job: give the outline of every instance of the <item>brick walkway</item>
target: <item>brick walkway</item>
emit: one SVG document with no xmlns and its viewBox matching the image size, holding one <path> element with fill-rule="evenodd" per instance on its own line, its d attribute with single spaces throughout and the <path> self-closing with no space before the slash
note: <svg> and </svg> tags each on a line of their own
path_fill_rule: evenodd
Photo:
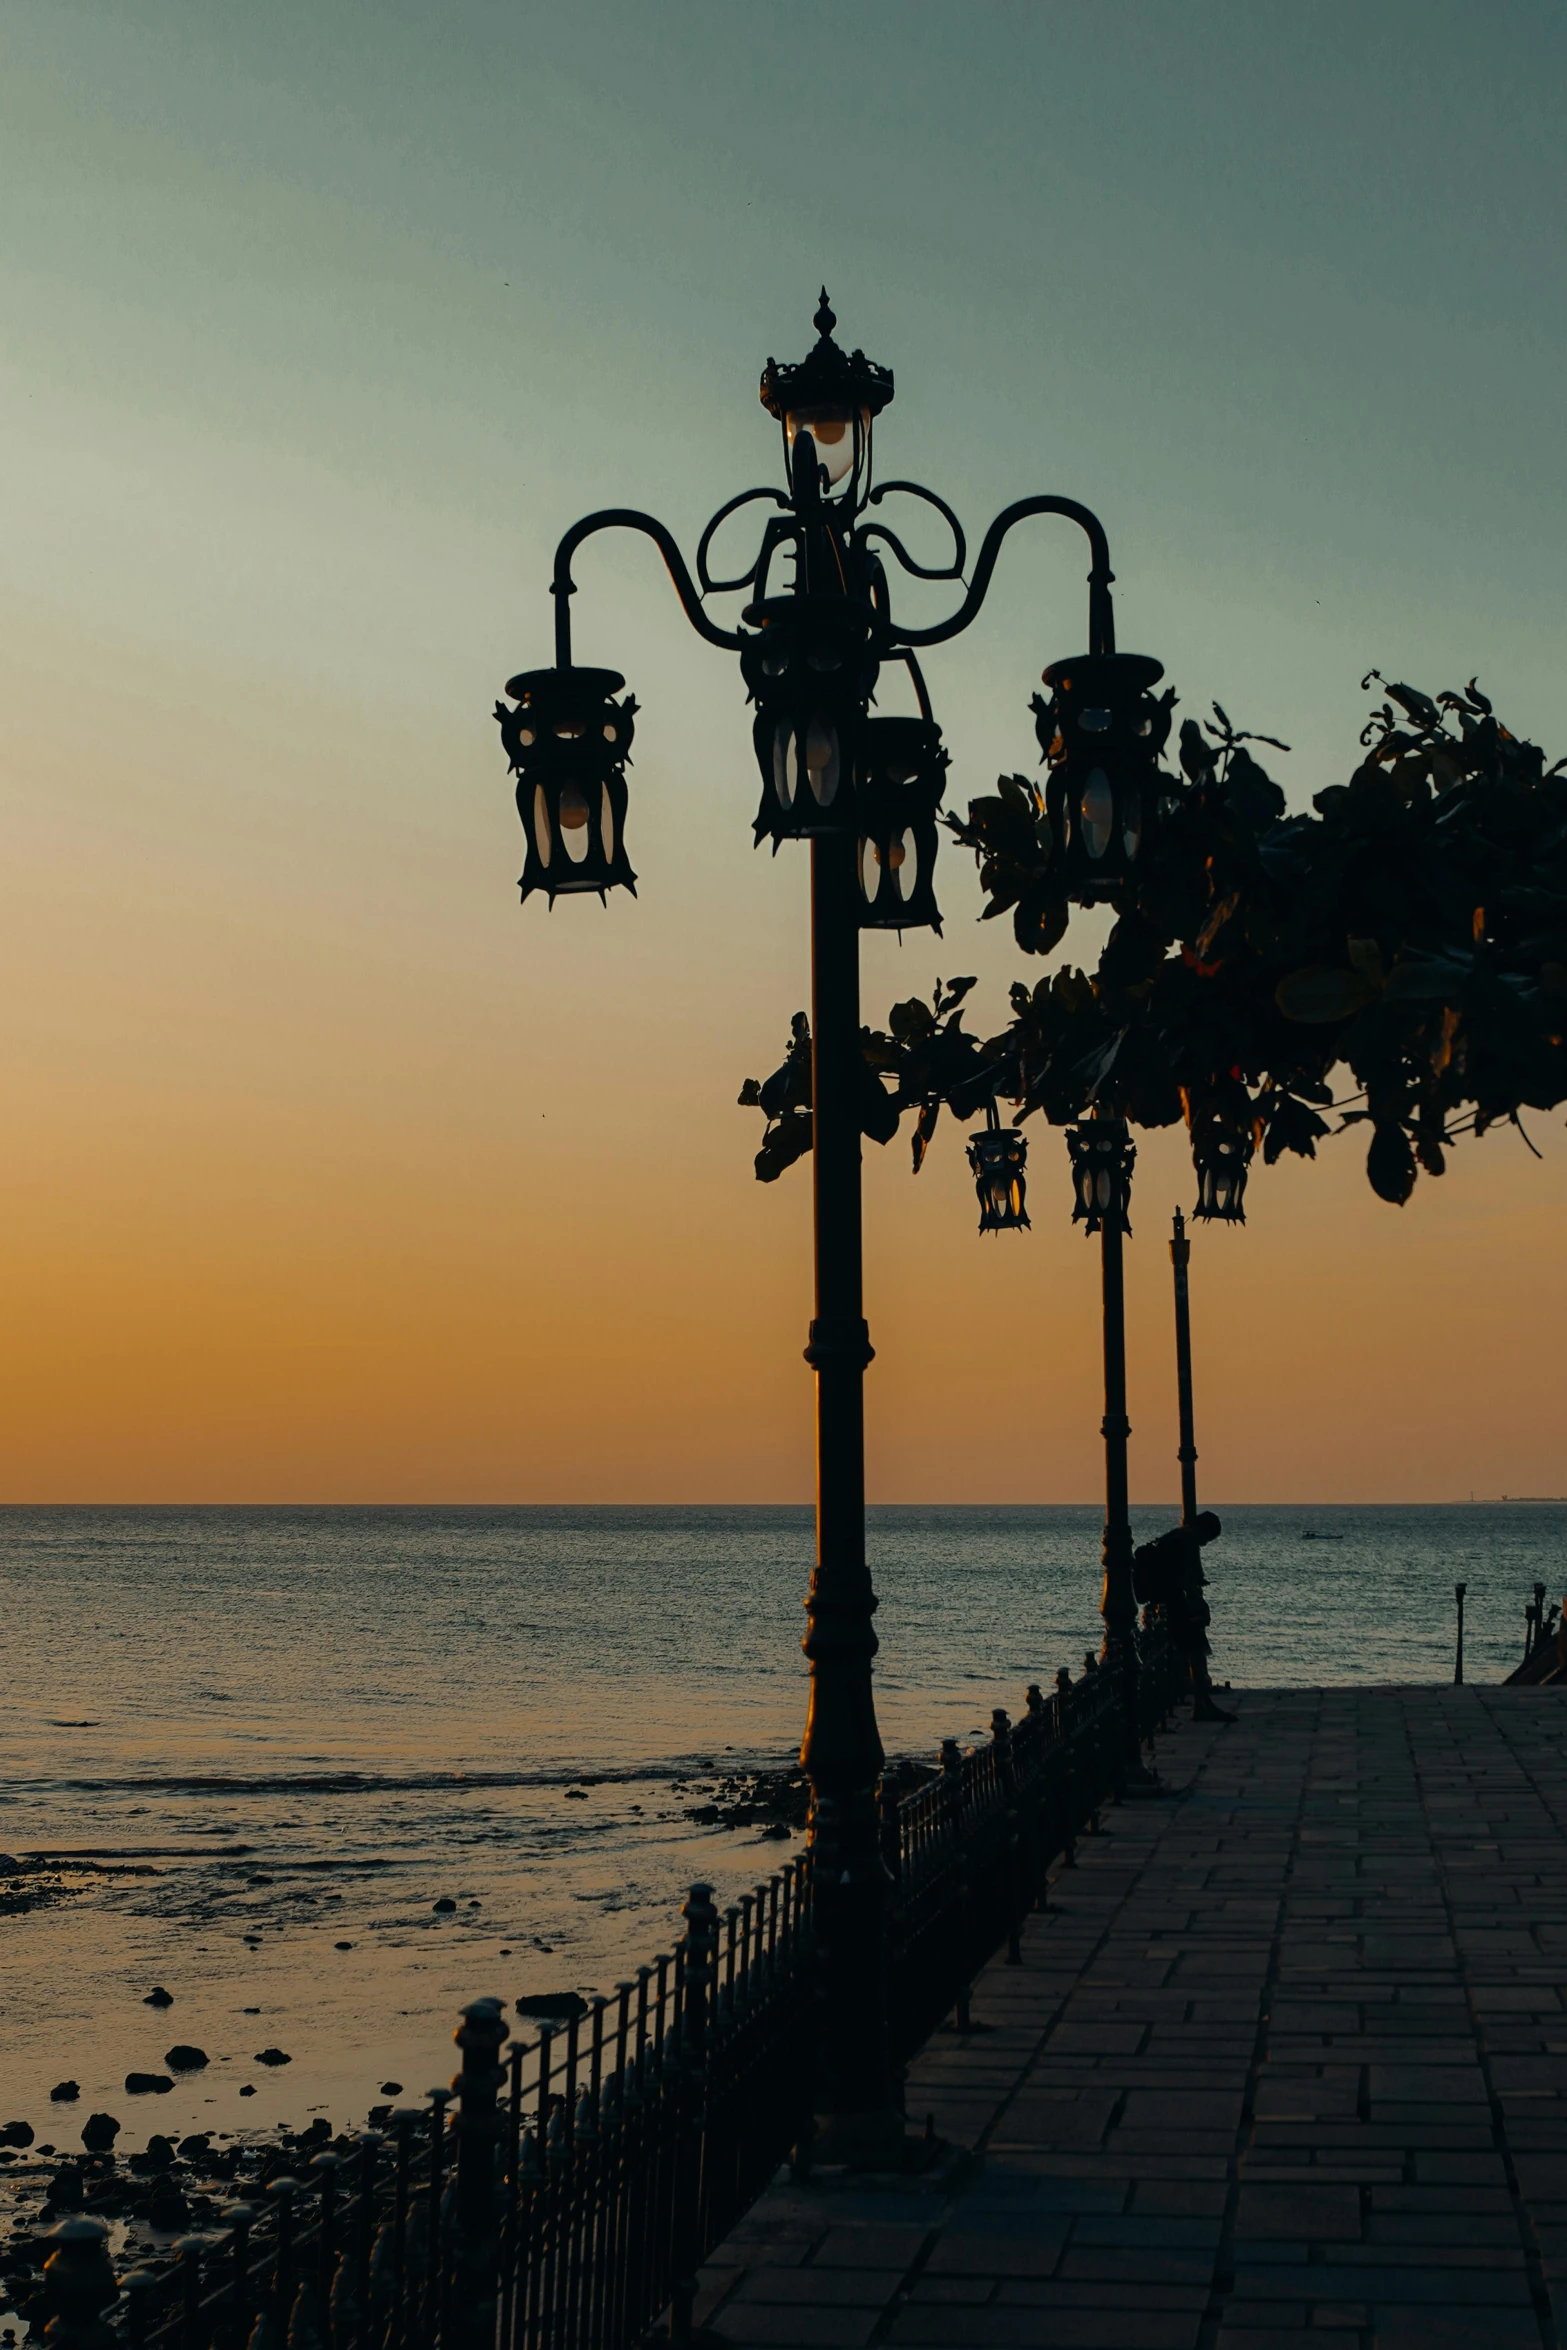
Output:
<svg viewBox="0 0 1567 2350">
<path fill-rule="evenodd" d="M 1332 2350 L 1567 2350 L 1567 1870 L 1567 1702 L 1557 1691 L 1373 1689 L 1250 1693 L 1235 1728 L 1180 1731 L 1160 1741 L 1159 1766 L 1181 1800 L 1121 1806 L 1053 1887 L 1049 1914 L 1031 1919 L 1021 1967 L 991 1966 L 976 1989 L 971 2034 L 939 2033 L 910 2071 L 909 2117 L 973 2152 L 939 2183 L 781 2186 L 770 2192 L 705 2273 L 700 2315 L 735 2345 L 1039 2345 L 1041 2350 Z"/>
</svg>

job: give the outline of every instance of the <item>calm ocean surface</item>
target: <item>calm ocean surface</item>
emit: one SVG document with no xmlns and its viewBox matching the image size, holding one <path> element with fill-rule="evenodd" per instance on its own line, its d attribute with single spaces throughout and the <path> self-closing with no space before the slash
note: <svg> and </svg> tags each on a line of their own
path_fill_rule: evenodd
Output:
<svg viewBox="0 0 1567 2350">
<path fill-rule="evenodd" d="M 703 1875 L 728 1899 L 790 1848 L 687 1820 L 721 1770 L 787 1759 L 804 1715 L 801 1603 L 813 1550 L 806 1508 L 577 1508 L 0 1510 L 5 1696 L 0 1711 L 0 1850 L 65 1852 L 96 1863 L 60 1907 L 0 1923 L 0 2098 L 13 2105 L 68 2072 L 90 2097 L 161 2056 L 163 2037 L 198 2040 L 225 2066 L 183 2097 L 210 2126 L 239 2080 L 256 2033 L 312 2059 L 362 2110 L 367 2068 L 411 2068 L 445 2039 L 455 1998 L 608 1985 L 670 1938 L 681 1885 Z M 1217 1680 L 1245 1686 L 1451 1677 L 1454 1580 L 1468 1580 L 1468 1677 L 1499 1680 L 1521 1654 L 1522 1609 L 1536 1578 L 1560 1597 L 1567 1560 L 1567 1504 L 1223 1509 L 1225 1535 L 1208 1553 Z M 970 1735 L 1097 1640 L 1098 1512 L 1089 1508 L 881 1508 L 871 1514 L 871 1551 L 881 1603 L 877 1703 L 889 1752 L 932 1752 L 943 1734 Z M 302 2074 L 259 2076 L 247 2121 L 301 2104 Z M 177 1994 L 166 2022 L 140 2004 L 154 1980 Z M 1171 1522 L 1169 1511 L 1135 1511 L 1140 1540 Z"/>
</svg>

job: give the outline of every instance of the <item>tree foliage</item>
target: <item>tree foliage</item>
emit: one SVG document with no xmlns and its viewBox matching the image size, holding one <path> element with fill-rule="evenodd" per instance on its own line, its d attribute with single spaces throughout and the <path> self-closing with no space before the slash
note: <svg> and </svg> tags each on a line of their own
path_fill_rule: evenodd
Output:
<svg viewBox="0 0 1567 2350">
<path fill-rule="evenodd" d="M 1177 773 L 1163 772 L 1159 823 L 1092 974 L 1070 966 L 1012 988 L 1009 1025 L 984 1040 L 964 1031 L 959 1007 L 972 981 L 891 1009 L 886 1032 L 865 1031 L 868 1069 L 894 1111 L 914 1110 L 917 1168 L 943 1106 L 973 1116 L 991 1091 L 1016 1104 L 1016 1116 L 1069 1122 L 1097 1101 L 1144 1127 L 1222 1123 L 1271 1164 L 1286 1150 L 1310 1156 L 1332 1124 L 1368 1126 L 1367 1178 L 1384 1200 L 1407 1201 L 1420 1170 L 1439 1175 L 1454 1138 L 1567 1100 L 1567 774 L 1503 725 L 1476 684 L 1433 697 L 1372 674 L 1385 696 L 1361 734 L 1363 757 L 1348 780 L 1317 793 L 1311 814 L 1288 815 L 1283 793 L 1249 746 L 1285 746 L 1236 729 L 1216 704 L 1213 723 L 1180 726 Z M 1023 777 L 1008 777 L 949 826 L 978 859 L 987 920 L 1010 912 L 1020 948 L 1047 954 L 1065 934 L 1069 908 L 1055 885 L 1041 794 Z M 1331 1077 L 1347 1065 L 1355 1091 L 1336 1106 Z"/>
</svg>

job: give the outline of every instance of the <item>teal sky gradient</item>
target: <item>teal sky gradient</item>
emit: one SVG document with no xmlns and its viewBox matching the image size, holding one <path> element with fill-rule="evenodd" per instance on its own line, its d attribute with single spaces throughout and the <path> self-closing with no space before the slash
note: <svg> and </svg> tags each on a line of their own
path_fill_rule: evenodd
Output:
<svg viewBox="0 0 1567 2350">
<path fill-rule="evenodd" d="M 880 4 L 450 5 L 21 0 L 0 29 L 1 680 L 12 712 L 4 1020 L 23 1142 L 13 1227 L 44 1264 L 26 1313 L 134 1381 L 143 1315 L 213 1362 L 138 1428 L 65 1357 L 15 1374 L 55 1396 L 6 1489 L 49 1496 L 70 1462 L 117 1495 L 152 1445 L 169 1498 L 191 1493 L 239 1414 L 263 1430 L 284 1492 L 348 1490 L 563 1497 L 595 1485 L 547 1412 L 521 1335 L 445 1405 L 475 1329 L 537 1323 L 635 1419 L 670 1314 L 713 1427 L 672 1465 L 664 1420 L 624 1447 L 630 1491 L 794 1493 L 805 1470 L 805 1186 L 758 1195 L 737 1084 L 771 1066 L 804 985 L 804 866 L 751 856 L 752 766 L 739 676 L 691 637 L 649 547 L 605 541 L 578 560 L 577 657 L 621 667 L 642 703 L 629 835 L 638 905 L 515 910 L 521 845 L 488 710 L 507 674 L 550 655 L 549 556 L 560 530 L 593 505 L 649 506 L 687 545 L 732 490 L 778 478 L 777 434 L 755 400 L 761 360 L 803 354 L 823 278 L 849 342 L 897 370 L 877 463 L 940 489 L 971 530 L 1030 489 L 1083 498 L 1110 530 L 1122 645 L 1158 653 L 1183 698 L 1290 741 L 1279 775 L 1296 804 L 1349 770 L 1370 666 L 1433 690 L 1476 673 L 1515 727 L 1567 749 L 1562 96 L 1567 16 L 1550 4 Z M 1036 525 L 1012 543 L 980 624 L 928 662 L 959 801 L 1036 758 L 1027 705 L 1042 664 L 1083 644 L 1083 557 L 1071 532 Z M 1250 1491 L 1415 1491 L 1433 1461 L 1459 1486 L 1559 1490 L 1555 1430 L 1502 1393 L 1466 1467 L 1413 1407 L 1386 1457 L 1357 1453 L 1365 1399 L 1346 1391 L 1302 1450 L 1232 1456 Z M 909 1187 L 901 1144 L 869 1171 L 891 1330 L 916 1338 L 916 1253 L 960 1321 L 932 1345 L 957 1379 L 981 1366 L 1017 1276 L 976 1255 L 951 1136 L 940 1168 Z M 1020 964 L 951 850 L 939 874 L 948 938 L 866 946 L 867 1015 L 952 969 L 978 970 L 991 1023 Z M 277 1303 L 265 1342 L 289 1359 L 289 1283 L 319 1296 L 341 1277 L 359 1302 L 324 1314 L 305 1405 L 252 1398 L 212 1331 Z M 1401 1219 L 1412 1284 L 1454 1259 L 1453 1217 L 1494 1212 L 1468 1161 Z M 1276 1178 L 1276 1251 L 1249 1259 L 1277 1317 L 1312 1311 L 1283 1268 L 1314 1174 Z M 879 1455 L 886 1498 L 929 1496 L 930 1427 L 916 1415 Z M 1020 1472 L 1020 1493 L 1093 1490 L 1092 1397 L 1067 1455 Z M 1337 1190 L 1352 1250 L 1395 1246 L 1343 1143 Z M 89 1265 L 140 1267 L 111 1340 L 80 1303 Z M 971 1491 L 991 1491 L 1034 1425 L 1021 1403 L 976 1453 Z M 552 1231 L 576 1201 L 596 1255 L 586 1297 L 558 1267 Z M 1163 1399 L 1162 1293 L 1150 1251 L 1148 1375 Z M 1560 1206 L 1563 1154 L 1552 1145 L 1529 1200 Z M 327 1412 L 374 1373 L 386 1415 Z M 875 1375 L 913 1411 L 914 1368 Z M 906 610 L 934 617 L 946 592 L 909 587 Z M 497 1267 L 505 1198 L 524 1237 Z M 1065 1191 L 1045 1137 L 1038 1194 Z"/>
</svg>

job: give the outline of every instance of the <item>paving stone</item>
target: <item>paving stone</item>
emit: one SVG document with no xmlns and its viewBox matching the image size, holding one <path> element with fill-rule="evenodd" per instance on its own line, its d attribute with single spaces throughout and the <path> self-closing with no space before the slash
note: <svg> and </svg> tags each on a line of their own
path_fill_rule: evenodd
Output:
<svg viewBox="0 0 1567 2350">
<path fill-rule="evenodd" d="M 778 2346 L 778 2350 L 859 2350 L 870 2341 L 879 2319 L 878 2310 L 825 2308 L 795 2309 L 730 2302 L 709 2322 L 724 2339 L 740 2344 Z"/>
<path fill-rule="evenodd" d="M 1075 2311 L 1018 2309 L 934 2310 L 909 2307 L 898 2315 L 884 2338 L 892 2344 L 940 2345 L 945 2350 L 1195 2350 L 1201 2319 L 1196 2312 Z"/>
<path fill-rule="evenodd" d="M 1359 2237 L 1362 2231 L 1359 2189 L 1350 2185 L 1262 2184 L 1247 2178 L 1241 2189 L 1235 2228 L 1236 2237 L 1278 2237 L 1343 2240 Z"/>
<path fill-rule="evenodd" d="M 1541 2336 L 1533 2311 L 1495 2309 L 1450 2316 L 1435 2316 L 1429 2309 L 1392 2306 L 1375 2311 L 1374 2350 L 1540 2350 Z"/>
<path fill-rule="evenodd" d="M 1052 2276 L 1058 2266 L 1066 2241 L 1065 2227 L 1054 2233 L 1015 2225 L 1011 2228 L 968 2229 L 959 2223 L 941 2232 L 924 2269 L 926 2276 L 958 2274 L 981 2277 L 993 2281 L 1005 2278 Z"/>
<path fill-rule="evenodd" d="M 811 2255 L 813 2269 L 843 2266 L 857 2268 L 884 2268 L 901 2273 L 916 2260 L 930 2233 L 921 2226 L 878 2225 L 873 2223 L 857 2226 L 832 2226 Z"/>
<path fill-rule="evenodd" d="M 739 2283 L 732 2306 L 764 2304 L 796 2307 L 883 2308 L 902 2283 L 903 2271 L 853 2267 L 822 2269 L 813 2266 L 792 2268 L 760 2267 L 749 2272 Z"/>
<path fill-rule="evenodd" d="M 1217 2350 L 1324 2350 L 1323 2335 L 1302 2325 L 1276 2329 L 1232 2324 L 1226 2319 L 1216 2337 Z"/>
</svg>

